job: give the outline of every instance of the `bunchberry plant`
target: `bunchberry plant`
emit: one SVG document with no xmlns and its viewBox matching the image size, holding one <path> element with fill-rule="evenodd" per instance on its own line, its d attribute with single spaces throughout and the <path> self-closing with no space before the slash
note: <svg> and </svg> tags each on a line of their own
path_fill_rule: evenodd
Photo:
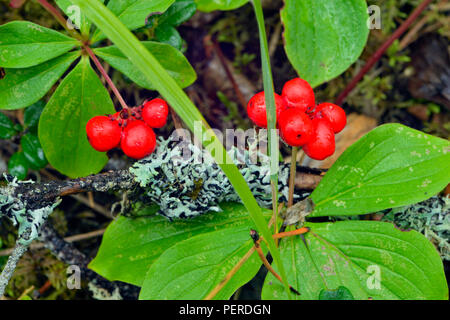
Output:
<svg viewBox="0 0 450 320">
<path fill-rule="evenodd" d="M 341 74 L 359 58 L 368 38 L 366 0 L 286 0 L 281 13 L 287 57 L 299 76 L 285 83 L 280 96 L 275 94 L 261 0 L 252 1 L 259 33 L 264 90 L 249 100 L 246 113 L 256 126 L 267 128 L 269 147 L 258 163 L 250 162 L 250 148 L 241 152 L 233 148 L 227 152 L 215 133 L 182 89 L 193 83 L 197 75 L 179 50 L 184 45 L 175 27 L 192 15 L 194 6 L 203 11 L 236 9 L 248 2 L 244 0 L 151 1 L 87 0 L 55 0 L 60 9 L 69 14 L 69 6 L 76 5 L 82 15 L 75 30 L 69 28 L 64 34 L 26 21 L 16 21 L 0 26 L 0 66 L 4 72 L 0 85 L 0 108 L 10 110 L 25 108 L 43 98 L 53 85 L 65 74 L 39 116 L 38 137 L 32 138 L 6 118 L 0 116 L 0 133 L 7 138 L 22 135 L 23 154 L 30 165 L 39 149 L 38 141 L 50 165 L 73 180 L 45 183 L 22 181 L 6 175 L 6 184 L 0 191 L 0 217 L 10 219 L 19 229 L 16 247 L 0 277 L 0 296 L 4 291 L 18 260 L 33 240 L 38 238 L 46 220 L 64 196 L 75 192 L 124 190 L 121 213 L 107 228 L 97 254 L 88 267 L 108 280 L 125 282 L 141 287 L 139 299 L 228 299 L 255 276 L 262 264 L 270 271 L 265 278 L 261 294 L 262 299 L 448 299 L 448 291 L 441 256 L 425 230 L 436 230 L 440 252 L 448 242 L 441 224 L 404 231 L 387 222 L 359 219 L 360 216 L 395 208 L 404 214 L 417 214 L 412 206 L 441 192 L 450 180 L 450 142 L 398 124 L 387 124 L 377 127 L 347 149 L 326 173 L 313 168 L 303 168 L 308 174 L 315 173 L 320 180 L 311 190 L 294 190 L 298 147 L 313 159 L 323 160 L 335 153 L 335 135 L 346 128 L 345 106 L 315 100 L 314 89 Z M 100 63 L 99 58 L 142 88 L 157 91 L 162 98 L 137 102 L 138 106 L 130 108 Z M 170 106 L 202 145 L 187 140 L 157 138 L 153 130 L 165 126 Z M 99 174 L 109 158 L 105 152 L 118 147 L 129 157 L 139 160 L 127 169 Z M 291 164 L 279 164 L 278 137 L 292 147 Z M 129 30 L 145 31 L 161 42 L 139 41 Z M 45 1 L 38 0 L 66 27 L 66 20 L 59 10 Z M 435 209 L 431 218 L 418 220 L 433 223 L 442 217 Z M 119 101 L 115 106 L 99 75 Z M 198 155 L 205 155 L 210 162 L 196 162 Z M 190 156 L 183 159 L 181 150 L 190 150 Z M 46 164 L 45 157 L 39 157 L 39 168 Z M 273 259 L 272 265 L 265 259 L 269 252 Z M 105 38 L 113 43 L 103 47 Z"/>
</svg>

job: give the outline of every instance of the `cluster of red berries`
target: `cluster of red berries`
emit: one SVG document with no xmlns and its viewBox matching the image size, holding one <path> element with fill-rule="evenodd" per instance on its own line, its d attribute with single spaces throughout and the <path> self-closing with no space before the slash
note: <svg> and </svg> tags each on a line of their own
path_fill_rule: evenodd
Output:
<svg viewBox="0 0 450 320">
<path fill-rule="evenodd" d="M 282 95 L 275 94 L 276 113 L 277 117 L 277 124 L 282 138 L 289 146 L 303 147 L 304 152 L 310 157 L 317 160 L 323 160 L 332 155 L 335 151 L 335 134 L 343 130 L 346 124 L 346 115 L 344 110 L 340 107 L 331 103 L 323 103 L 316 105 L 315 100 L 315 96 L 312 88 L 307 81 L 299 78 L 295 78 L 285 83 L 282 91 Z M 265 98 L 264 92 L 259 92 L 250 99 L 247 106 L 247 113 L 255 125 L 267 128 L 267 122 Z"/>
<path fill-rule="evenodd" d="M 136 159 L 141 159 L 147 156 L 153 152 L 156 146 L 156 136 L 152 128 L 162 128 L 166 123 L 169 111 L 167 103 L 163 100 L 158 98 L 145 102 L 143 105 L 132 108 L 122 110 L 112 115 L 100 116 L 96 116 L 90 119 L 86 126 L 87 138 L 93 148 L 98 151 L 105 152 L 119 146 L 127 156 Z"/>
</svg>

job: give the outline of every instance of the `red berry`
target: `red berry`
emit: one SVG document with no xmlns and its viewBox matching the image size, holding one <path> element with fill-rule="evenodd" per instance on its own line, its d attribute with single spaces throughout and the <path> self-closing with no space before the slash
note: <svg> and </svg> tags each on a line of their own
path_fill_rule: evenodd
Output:
<svg viewBox="0 0 450 320">
<path fill-rule="evenodd" d="M 328 157 L 334 154 L 335 150 L 335 139 L 333 130 L 329 121 L 325 119 L 315 118 L 312 121 L 314 133 L 314 139 L 305 145 L 303 148 L 304 151 L 310 158 L 318 160 L 323 160 Z"/>
<path fill-rule="evenodd" d="M 132 158 L 137 159 L 141 159 L 147 156 L 153 152 L 155 148 L 156 144 L 156 138 L 155 134 L 151 128 L 144 122 L 140 120 L 135 120 L 127 123 L 127 124 L 123 131 L 122 135 L 121 144 L 121 148 L 126 155 Z"/>
<path fill-rule="evenodd" d="M 289 108 L 282 112 L 280 116 L 279 121 L 280 134 L 282 138 L 288 145 L 297 147 L 302 146 L 312 140 L 314 132 L 312 122 L 310 118 L 299 108 Z"/>
<path fill-rule="evenodd" d="M 308 108 L 311 108 L 315 106 L 315 98 L 314 93 L 312 88 L 308 82 L 300 78 L 295 78 L 285 83 L 282 92 L 282 96 L 286 102 L 288 108 L 299 108 L 303 111 L 306 112 Z"/>
<path fill-rule="evenodd" d="M 107 116 L 95 116 L 89 120 L 86 126 L 87 137 L 89 142 L 94 149 L 101 152 L 105 152 L 109 150 L 118 146 L 120 142 L 121 138 L 121 132 L 122 130 L 117 121 Z"/>
<path fill-rule="evenodd" d="M 248 103 L 247 108 L 247 112 L 249 117 L 255 125 L 266 128 L 267 126 L 267 115 L 264 90 L 256 94 L 252 97 Z M 286 109 L 285 103 L 281 97 L 275 93 L 275 104 L 276 106 L 277 120 L 280 116 L 281 112 Z"/>
<path fill-rule="evenodd" d="M 344 110 L 339 106 L 332 103 L 322 103 L 317 106 L 314 113 L 314 117 L 327 119 L 330 123 L 334 132 L 334 133 L 338 133 L 343 130 L 346 124 L 346 114 Z"/>
<path fill-rule="evenodd" d="M 144 103 L 142 110 L 142 118 L 150 127 L 155 128 L 162 128 L 166 123 L 169 111 L 167 103 L 161 99 L 157 98 Z"/>
</svg>

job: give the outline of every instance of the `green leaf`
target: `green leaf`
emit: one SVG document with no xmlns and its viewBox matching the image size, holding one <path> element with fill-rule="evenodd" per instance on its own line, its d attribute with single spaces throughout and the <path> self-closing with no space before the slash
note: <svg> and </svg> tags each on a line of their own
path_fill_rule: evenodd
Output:
<svg viewBox="0 0 450 320">
<path fill-rule="evenodd" d="M 157 19 L 159 25 L 165 24 L 173 26 L 178 26 L 184 22 L 188 20 L 195 14 L 197 7 L 194 0 L 177 0 L 168 8 L 166 12 L 159 16 Z"/>
<path fill-rule="evenodd" d="M 160 42 L 168 44 L 177 49 L 177 50 L 181 50 L 183 45 L 183 40 L 178 32 L 175 27 L 172 26 L 167 24 L 162 24 L 164 25 L 160 25 L 156 28 L 155 33 L 156 37 Z"/>
<path fill-rule="evenodd" d="M 341 286 L 337 288 L 339 289 L 333 290 L 327 290 L 323 289 L 320 293 L 319 296 L 319 300 L 354 300 L 354 298 L 350 291 L 345 287 Z"/>
<path fill-rule="evenodd" d="M 429 198 L 443 189 L 450 180 L 450 142 L 398 124 L 387 124 L 374 129 L 346 150 L 327 173 L 310 197 L 315 204 L 315 209 L 308 217 L 344 215 L 358 215 L 416 203 Z"/>
<path fill-rule="evenodd" d="M 29 133 L 21 136 L 21 144 L 23 151 L 25 157 L 29 164 L 32 169 L 37 170 L 41 169 L 47 165 L 47 160 L 44 154 L 44 152 L 39 141 L 38 137 L 33 134 Z"/>
<path fill-rule="evenodd" d="M 37 65 L 53 58 L 57 57 L 70 50 L 75 46 L 79 44 L 77 40 L 66 36 L 58 32 L 27 21 L 14 21 L 0 26 L 0 66 L 6 68 L 25 68 Z"/>
<path fill-rule="evenodd" d="M 18 178 L 16 179 L 22 180 L 26 178 L 28 170 L 28 162 L 23 152 L 15 152 L 11 157 L 8 163 L 8 173 L 14 176 Z"/>
<path fill-rule="evenodd" d="M 223 211 L 218 213 L 210 213 L 188 220 L 178 220 L 170 221 L 163 217 L 159 216 L 132 218 L 120 217 L 109 225 L 103 237 L 102 243 L 95 259 L 89 264 L 89 268 L 111 281 L 119 280 L 141 286 L 150 267 L 159 256 L 173 245 L 197 235 L 227 228 L 241 227 L 251 225 L 247 210 L 241 204 L 229 203 L 221 203 Z M 248 229 L 246 233 L 248 239 Z M 129 237 L 131 232 L 133 236 Z"/>
<path fill-rule="evenodd" d="M 39 121 L 40 116 L 45 106 L 45 102 L 41 100 L 40 100 L 25 109 L 24 116 L 24 123 L 27 128 L 32 129 L 37 128 Z"/>
<path fill-rule="evenodd" d="M 0 139 L 9 139 L 16 135 L 18 133 L 13 122 L 5 115 L 2 113 L 0 113 Z"/>
<path fill-rule="evenodd" d="M 448 290 L 442 262 L 436 249 L 424 236 L 415 231 L 401 231 L 389 223 L 370 221 L 344 221 L 335 223 L 311 223 L 307 224 L 312 230 L 305 235 L 305 244 L 299 236 L 286 238 L 281 241 L 280 248 L 282 259 L 287 269 L 289 283 L 301 293 L 296 299 L 318 299 L 322 290 L 335 290 L 344 285 L 351 293 L 355 299 L 366 300 L 370 298 L 377 299 L 448 299 Z M 283 286 L 269 273 L 265 281 L 262 294 L 263 299 L 282 299 L 287 298 Z"/>
<path fill-rule="evenodd" d="M 183 88 L 192 84 L 196 79 L 196 75 L 195 71 L 183 54 L 168 44 L 164 44 L 156 42 L 144 41 L 143 45 L 150 51 L 166 70 L 172 78 L 174 78 L 178 85 Z M 137 84 L 142 87 L 153 91 L 155 88 L 149 81 L 145 74 L 136 69 L 132 62 L 115 46 L 110 46 L 93 50 L 97 55 L 107 62 L 113 67 L 121 72 Z"/>
<path fill-rule="evenodd" d="M 248 0 L 195 0 L 197 6 L 200 11 L 209 12 L 216 10 L 232 10 L 237 8 L 240 7 L 248 2 Z"/>
<path fill-rule="evenodd" d="M 144 26 L 146 18 L 153 13 L 164 13 L 175 0 L 151 0 L 153 1 L 145 0 L 123 0 L 119 1 L 108 1 L 107 8 L 111 10 L 130 31 Z M 95 42 L 104 39 L 105 35 L 100 32 L 100 30 L 97 30 L 92 37 L 92 42 Z"/>
<path fill-rule="evenodd" d="M 99 172 L 106 163 L 108 159 L 105 153 L 95 151 L 90 145 L 87 139 L 85 127 L 89 119 L 97 115 L 110 114 L 115 112 L 112 101 L 97 75 L 92 69 L 88 57 L 83 57 L 79 64 L 65 77 L 49 101 L 42 113 L 38 129 L 39 137 L 46 155 L 51 165 L 60 172 L 72 178 L 85 176 Z"/>
<path fill-rule="evenodd" d="M 281 12 L 281 19 L 284 24 L 285 30 L 284 34 L 286 54 L 301 78 L 305 79 L 314 87 L 334 78 L 342 73 L 353 63 L 358 59 L 362 52 L 368 37 L 369 30 L 367 26 L 368 15 L 366 0 L 358 0 L 346 1 L 340 0 L 285 0 L 285 5 Z"/>
<path fill-rule="evenodd" d="M 123 24 L 114 14 L 98 1 L 70 0 L 75 4 L 79 5 L 83 11 L 133 63 L 135 67 L 145 74 L 150 82 L 154 84 L 156 89 L 181 118 L 186 125 L 202 143 L 206 147 L 212 144 L 218 147 L 212 156 L 226 175 L 236 192 L 239 196 L 262 236 L 266 239 L 271 253 L 276 264 L 282 267 L 279 257 L 278 249 L 273 240 L 271 232 L 268 228 L 260 207 L 241 173 L 228 154 L 217 136 L 207 123 L 202 115 L 185 93 L 170 76 L 156 59 Z"/>
<path fill-rule="evenodd" d="M 75 59 L 80 55 L 80 52 L 70 52 L 59 57 L 30 68 L 20 69 L 5 69 L 6 77 L 0 80 L 0 109 L 17 109 L 26 107 L 34 103 L 43 97 L 70 66 Z"/>
<path fill-rule="evenodd" d="M 250 219 L 244 217 L 240 219 L 239 223 L 234 222 L 225 226 L 221 224 L 219 228 L 213 231 L 192 236 L 185 240 L 177 243 L 162 253 L 151 266 L 147 273 L 141 288 L 140 299 L 175 299 L 179 300 L 202 299 L 222 281 L 227 274 L 253 246 L 253 242 L 250 238 L 249 232 L 254 226 Z M 254 277 L 262 263 L 255 251 L 247 261 L 215 297 L 215 299 L 229 299 L 236 290 Z"/>
</svg>

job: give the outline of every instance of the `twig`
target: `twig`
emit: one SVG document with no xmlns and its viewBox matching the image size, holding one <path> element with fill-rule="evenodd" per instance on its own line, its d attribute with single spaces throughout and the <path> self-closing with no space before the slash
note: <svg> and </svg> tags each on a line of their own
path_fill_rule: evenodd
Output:
<svg viewBox="0 0 450 320">
<path fill-rule="evenodd" d="M 79 194 L 73 194 L 75 195 L 71 195 L 71 197 L 82 203 L 90 208 L 95 211 L 110 219 L 112 219 L 113 218 L 110 211 L 106 209 L 102 206 L 94 202 L 91 203 L 90 199 L 88 199 Z"/>
<path fill-rule="evenodd" d="M 227 274 L 221 282 L 214 288 L 208 294 L 204 299 L 205 300 L 212 300 L 223 288 L 236 273 L 252 255 L 255 251 L 256 249 L 254 245 L 239 261 Z M 272 224 L 274 224 L 276 217 L 272 216 L 268 224 L 268 228 L 270 228 Z M 282 203 L 281 205 L 280 203 L 280 209 L 281 207 Z"/>
<path fill-rule="evenodd" d="M 12 253 L 9 257 L 7 261 L 6 265 L 0 275 L 0 296 L 1 298 L 4 294 L 6 287 L 14 272 L 16 268 L 18 261 L 27 250 L 28 246 L 23 244 L 19 242 L 17 242 L 15 247 L 14 248 Z"/>
<path fill-rule="evenodd" d="M 99 287 L 110 293 L 114 293 L 118 288 L 123 299 L 136 299 L 139 290 L 134 286 L 122 283 L 111 282 L 103 278 L 91 270 L 87 268 L 87 264 L 89 263 L 90 259 L 77 249 L 70 243 L 61 238 L 48 222 L 42 227 L 40 240 L 44 243 L 46 248 L 50 250 L 55 256 L 59 260 L 69 265 L 75 265 L 81 268 L 84 275 L 87 279 L 97 287 Z"/>
<path fill-rule="evenodd" d="M 96 56 L 92 50 L 88 45 L 84 45 L 83 47 L 88 54 L 91 58 L 99 71 L 102 75 L 117 98 L 123 109 L 124 109 L 128 110 L 129 108 L 125 101 L 109 76 Z"/>
<path fill-rule="evenodd" d="M 247 104 L 247 102 L 242 93 L 228 65 L 228 63 L 224 56 L 222 51 L 217 41 L 218 40 L 213 40 L 213 47 L 230 81 L 232 85 L 238 99 L 243 108 L 245 108 Z"/>
<path fill-rule="evenodd" d="M 106 229 L 101 229 L 94 231 L 85 233 L 67 237 L 63 240 L 69 243 L 80 241 L 103 235 Z M 45 243 L 34 243 L 30 245 L 29 249 L 32 250 L 36 250 L 41 249 L 45 247 Z M 13 252 L 14 248 L 8 248 L 10 249 L 5 249 L 0 251 L 0 256 L 7 256 L 11 254 Z"/>
<path fill-rule="evenodd" d="M 271 37 L 269 44 L 269 55 L 271 58 L 274 54 L 278 44 L 282 29 L 282 25 L 280 21 L 276 26 L 274 31 Z"/>
<path fill-rule="evenodd" d="M 282 283 L 283 283 L 283 279 L 281 277 L 273 268 L 268 261 L 263 252 L 260 246 L 261 239 L 258 234 L 255 230 L 251 230 L 251 236 L 254 242 L 254 247 L 265 267 Z M 294 293 L 298 295 L 300 295 L 300 293 L 294 288 L 290 285 L 289 284 L 289 289 Z"/>
<path fill-rule="evenodd" d="M 335 102 L 336 104 L 341 105 L 346 98 L 363 78 L 366 73 L 375 65 L 384 54 L 394 41 L 400 37 L 411 25 L 427 7 L 433 0 L 424 0 L 402 24 L 374 54 L 370 58 L 364 66 L 360 71 L 351 81 L 343 91 L 338 97 Z"/>
</svg>

